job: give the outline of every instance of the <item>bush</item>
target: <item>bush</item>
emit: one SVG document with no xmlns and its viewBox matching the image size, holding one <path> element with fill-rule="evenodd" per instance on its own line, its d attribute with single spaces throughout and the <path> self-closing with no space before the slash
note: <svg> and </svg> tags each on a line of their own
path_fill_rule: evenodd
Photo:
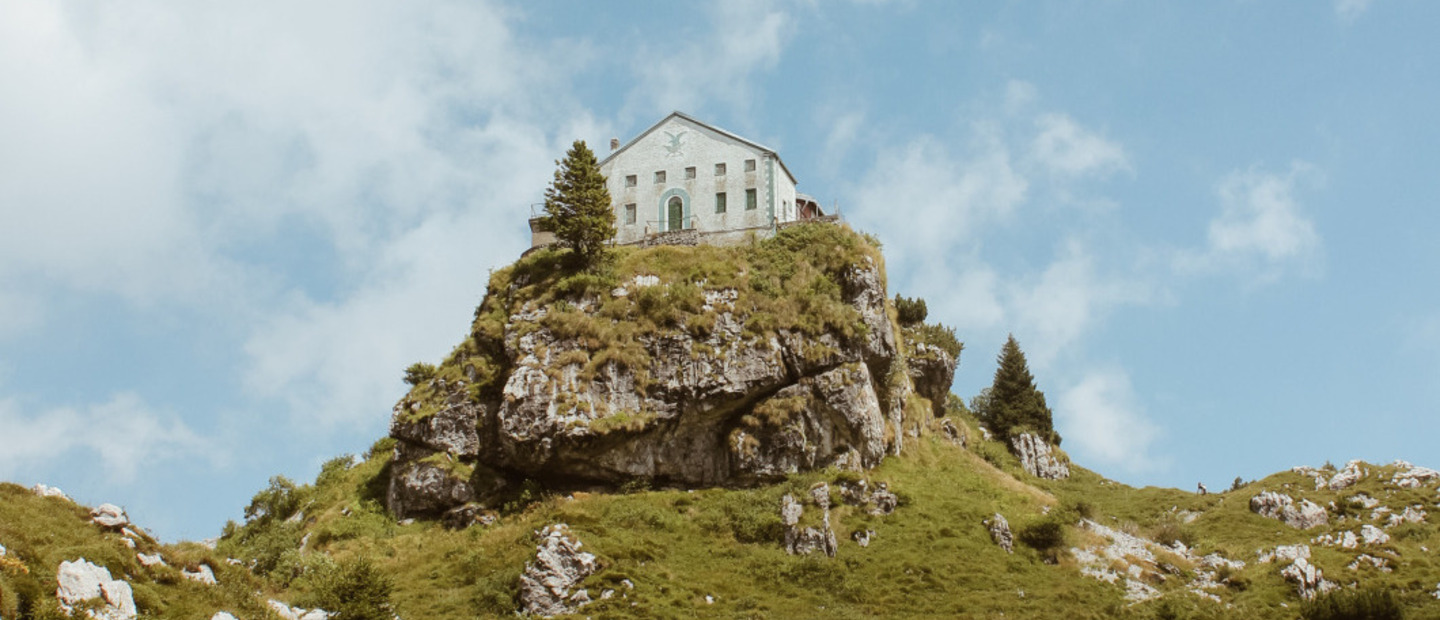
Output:
<svg viewBox="0 0 1440 620">
<path fill-rule="evenodd" d="M 320 608 L 331 612 L 330 619 L 335 620 L 392 620 L 391 599 L 394 584 L 377 569 L 368 559 L 363 558 L 347 561 L 327 570 L 317 571 L 311 583 L 312 588 L 305 600 L 306 606 Z"/>
<path fill-rule="evenodd" d="M 270 478 L 268 487 L 255 495 L 245 510 L 244 515 L 248 523 L 264 524 L 272 521 L 286 519 L 295 513 L 300 507 L 300 495 L 295 484 L 284 476 L 275 476 Z"/>
<path fill-rule="evenodd" d="M 1363 588 L 1358 590 L 1340 589 L 1318 596 L 1311 601 L 1305 602 L 1301 608 L 1301 617 L 1306 620 L 1383 620 L 1402 619 L 1404 615 L 1399 603 L 1389 590 L 1374 588 Z"/>
<path fill-rule="evenodd" d="M 1064 526 L 1055 516 L 1049 516 L 1028 524 L 1021 528 L 1017 537 L 1022 543 L 1043 553 L 1058 550 L 1065 542 L 1065 531 Z"/>
<path fill-rule="evenodd" d="M 897 294 L 894 299 L 895 306 L 899 323 L 903 326 L 908 326 L 922 323 L 929 316 L 925 301 L 921 298 L 907 298 Z"/>
<path fill-rule="evenodd" d="M 411 386 L 416 386 L 433 378 L 437 371 L 436 367 L 432 364 L 421 362 L 416 362 L 405 369 L 404 381 Z"/>
</svg>

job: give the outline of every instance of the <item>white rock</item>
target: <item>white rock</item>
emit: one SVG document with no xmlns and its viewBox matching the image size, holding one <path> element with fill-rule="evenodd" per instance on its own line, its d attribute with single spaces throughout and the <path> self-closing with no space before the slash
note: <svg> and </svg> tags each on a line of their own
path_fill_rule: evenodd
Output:
<svg viewBox="0 0 1440 620">
<path fill-rule="evenodd" d="M 1067 465 L 1061 461 L 1053 454 L 1052 449 L 1045 441 L 1038 436 L 1030 433 L 1023 433 L 1016 437 L 1012 438 L 1012 448 L 1021 461 L 1022 467 L 1030 474 L 1043 479 L 1055 480 L 1068 478 L 1070 473 Z"/>
<path fill-rule="evenodd" d="M 74 561 L 62 562 L 57 571 L 58 586 L 56 596 L 64 610 L 69 614 L 78 603 L 95 599 L 104 599 L 104 607 L 92 613 L 92 617 L 102 620 L 132 620 L 138 615 L 130 585 L 123 581 L 113 579 L 107 569 L 81 558 Z"/>
<path fill-rule="evenodd" d="M 1127 579 L 1125 584 L 1126 588 L 1126 593 L 1125 598 L 1130 601 L 1135 602 L 1144 601 L 1158 597 L 1160 594 L 1156 589 L 1142 582 L 1131 579 Z"/>
<path fill-rule="evenodd" d="M 1320 593 L 1328 592 L 1336 587 L 1334 583 L 1324 579 L 1322 572 L 1319 568 L 1311 564 L 1304 558 L 1296 558 L 1293 563 L 1281 571 L 1282 577 L 1296 583 L 1298 593 L 1303 599 L 1310 600 Z"/>
<path fill-rule="evenodd" d="M 599 568 L 594 554 L 580 551 L 582 543 L 571 534 L 567 525 L 561 523 L 549 526 L 540 532 L 541 541 L 537 548 L 536 558 L 527 564 L 520 583 L 522 612 L 547 617 L 574 612 L 578 606 L 590 601 L 583 590 L 572 593 L 572 589 L 581 581 Z"/>
<path fill-rule="evenodd" d="M 1392 479 L 1392 483 L 1402 488 L 1417 488 L 1437 478 L 1440 478 L 1440 471 L 1426 467 L 1404 467 L 1402 471 L 1396 473 Z M 1410 465 L 1407 463 L 1399 462 L 1405 465 Z"/>
<path fill-rule="evenodd" d="M 324 610 L 317 609 L 309 610 L 298 607 L 292 607 L 278 600 L 270 599 L 268 603 L 272 610 L 284 620 L 328 620 L 330 613 Z"/>
<path fill-rule="evenodd" d="M 109 503 L 105 503 L 91 510 L 92 521 L 100 526 L 118 531 L 123 529 L 130 524 L 128 517 L 122 508 Z"/>
<path fill-rule="evenodd" d="M 1292 561 L 1298 559 L 1308 559 L 1310 556 L 1310 549 L 1308 545 L 1286 545 L 1282 546 L 1278 546 L 1272 551 L 1260 553 L 1259 563 L 1268 563 L 1276 560 L 1283 561 Z"/>
<path fill-rule="evenodd" d="M 1013 553 L 1013 536 L 1007 520 L 999 513 L 995 513 L 992 517 L 984 523 L 988 530 L 993 541 L 1008 553 Z"/>
<path fill-rule="evenodd" d="M 1382 544 L 1389 542 L 1390 536 L 1381 529 L 1369 524 L 1365 524 L 1361 528 L 1360 536 L 1363 543 L 1367 545 Z"/>
<path fill-rule="evenodd" d="M 782 498 L 781 516 L 783 525 L 788 526 L 795 526 L 803 515 L 803 506 L 790 495 L 786 494 Z"/>
<path fill-rule="evenodd" d="M 1335 491 L 1339 491 L 1349 487 L 1355 484 L 1365 477 L 1367 472 L 1361 467 L 1361 461 L 1353 460 L 1346 464 L 1345 468 L 1336 474 L 1329 480 L 1327 485 L 1330 490 Z"/>
<path fill-rule="evenodd" d="M 238 620 L 235 616 L 227 612 L 219 611 L 214 614 L 209 620 Z"/>
<path fill-rule="evenodd" d="M 165 566 L 167 565 L 161 554 L 157 553 L 153 554 L 138 553 L 137 558 L 141 565 L 148 568 L 150 567 Z"/>
<path fill-rule="evenodd" d="M 633 279 L 634 286 L 637 288 L 644 288 L 659 285 L 660 281 L 659 277 L 654 275 L 636 275 Z"/>
<path fill-rule="evenodd" d="M 37 483 L 31 489 L 34 493 L 42 497 L 55 497 L 68 501 L 72 501 L 70 497 L 64 493 L 61 489 Z"/>
<path fill-rule="evenodd" d="M 187 569 L 182 569 L 182 575 L 188 579 L 206 585 L 216 585 L 217 583 L 213 571 L 210 566 L 201 563 L 196 571 L 191 571 Z"/>
<path fill-rule="evenodd" d="M 1307 499 L 1296 506 L 1293 499 L 1287 495 L 1269 491 L 1265 491 L 1251 498 L 1249 505 L 1251 510 L 1262 516 L 1279 520 L 1298 529 L 1307 529 L 1328 523 L 1328 514 L 1324 508 Z"/>
<path fill-rule="evenodd" d="M 1362 493 L 1352 496 L 1347 500 L 1360 503 L 1365 509 L 1373 509 L 1379 505 L 1379 500 Z"/>
</svg>

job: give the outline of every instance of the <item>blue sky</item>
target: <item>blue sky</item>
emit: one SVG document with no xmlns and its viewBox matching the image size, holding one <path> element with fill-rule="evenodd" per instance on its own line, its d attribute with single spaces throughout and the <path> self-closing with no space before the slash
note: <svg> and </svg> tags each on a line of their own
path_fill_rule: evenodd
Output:
<svg viewBox="0 0 1440 620">
<path fill-rule="evenodd" d="M 679 3 L 480 2 L 212 3 L 11 0 L 0 8 L 0 480 L 58 485 L 84 503 L 116 502 L 165 539 L 213 537 L 275 473 L 309 480 L 327 458 L 364 450 L 385 432 L 406 364 L 440 359 L 464 336 L 490 270 L 513 261 L 528 243 L 525 220 L 571 140 L 629 139 L 676 108 L 776 148 L 807 192 L 885 242 L 892 291 L 928 299 L 932 317 L 956 328 L 966 346 L 954 391 L 968 398 L 988 383 L 1007 332 L 1021 341 L 1073 459 L 1128 484 L 1216 488 L 1300 464 L 1359 459 L 1440 464 L 1440 243 L 1440 56 L 1434 32 L 1440 4 L 1413 2 L 1006 2 L 834 1 Z"/>
</svg>

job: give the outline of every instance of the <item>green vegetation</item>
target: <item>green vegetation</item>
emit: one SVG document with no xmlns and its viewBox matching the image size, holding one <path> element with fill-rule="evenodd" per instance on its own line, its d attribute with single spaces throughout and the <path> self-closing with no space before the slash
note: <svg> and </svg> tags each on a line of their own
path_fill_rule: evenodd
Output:
<svg viewBox="0 0 1440 620">
<path fill-rule="evenodd" d="M 1024 355 L 1012 334 L 1003 347 L 998 359 L 998 365 L 992 386 L 973 401 L 971 408 L 997 437 L 1008 444 L 1011 438 L 1025 432 L 1036 433 L 1050 443 L 1058 446 L 1062 439 L 1053 427 L 1052 414 L 1046 403 L 1044 395 L 1036 386 Z"/>
<path fill-rule="evenodd" d="M 906 327 L 923 323 L 929 313 L 926 304 L 923 298 L 909 298 L 901 296 L 897 293 L 894 298 L 893 303 L 897 313 L 897 318 L 901 326 Z"/>
<path fill-rule="evenodd" d="M 609 194 L 595 156 L 583 140 L 576 140 L 563 160 L 559 160 L 552 184 L 545 192 L 545 227 L 553 232 L 561 245 L 573 251 L 573 255 L 583 267 L 593 266 L 603 252 L 605 243 L 616 235 L 615 218 Z"/>
<path fill-rule="evenodd" d="M 1391 591 L 1370 588 L 1355 590 L 1337 590 L 1318 596 L 1312 601 L 1306 602 L 1301 608 L 1301 616 L 1303 620 L 1401 620 L 1405 616 L 1402 608 Z"/>
</svg>

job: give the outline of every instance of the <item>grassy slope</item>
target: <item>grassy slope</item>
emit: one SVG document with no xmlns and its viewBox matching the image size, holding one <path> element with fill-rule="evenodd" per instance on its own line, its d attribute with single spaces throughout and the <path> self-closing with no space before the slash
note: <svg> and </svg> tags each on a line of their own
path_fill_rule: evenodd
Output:
<svg viewBox="0 0 1440 620">
<path fill-rule="evenodd" d="M 7 548 L 6 561 L 0 571 L 0 617 L 18 618 L 23 593 L 42 604 L 31 612 L 39 617 L 55 617 L 56 572 L 61 562 L 84 558 L 109 570 L 112 576 L 130 583 L 143 618 L 207 619 L 216 611 L 227 610 L 247 618 L 269 618 L 254 592 L 261 582 L 245 570 L 230 565 L 212 551 L 196 544 L 161 545 L 148 538 L 139 542 L 136 550 L 129 549 L 121 535 L 107 532 L 90 522 L 89 510 L 66 500 L 40 497 L 17 485 L 0 482 L 0 543 Z M 216 588 L 195 583 L 181 576 L 180 567 L 197 568 L 202 562 L 212 567 L 220 584 Z M 136 552 L 160 553 L 171 566 L 144 569 L 137 560 Z"/>
</svg>

